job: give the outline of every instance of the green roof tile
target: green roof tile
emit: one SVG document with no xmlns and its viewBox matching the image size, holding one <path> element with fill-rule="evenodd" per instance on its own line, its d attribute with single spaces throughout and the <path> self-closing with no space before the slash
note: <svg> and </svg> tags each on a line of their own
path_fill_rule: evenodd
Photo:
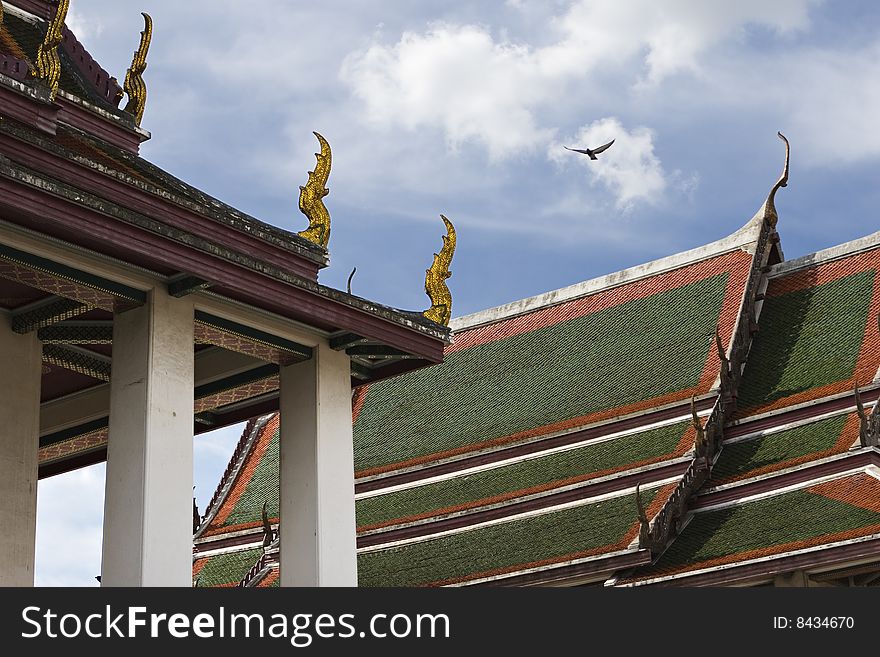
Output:
<svg viewBox="0 0 880 657">
<path fill-rule="evenodd" d="M 489 440 L 695 387 L 703 370 L 722 305 L 728 277 L 726 273 L 543 328 L 448 354 L 444 363 L 370 385 L 354 428 L 356 470 L 368 469 Z"/>
<path fill-rule="evenodd" d="M 360 554 L 358 558 L 359 585 L 364 586 L 415 586 L 550 559 L 561 558 L 574 553 L 596 549 L 619 542 L 637 520 L 633 494 L 522 519 L 505 522 L 394 548 Z M 656 494 L 656 489 L 642 492 L 643 503 L 648 504 Z"/>
<path fill-rule="evenodd" d="M 277 518 L 279 514 L 279 431 L 275 430 L 263 456 L 255 469 L 251 479 L 223 525 L 227 526 L 260 521 L 263 502 L 268 501 L 267 512 L 270 518 Z"/>
<path fill-rule="evenodd" d="M 686 564 L 698 564 L 748 551 L 772 547 L 880 523 L 880 513 L 803 490 L 791 492 L 715 511 L 698 513 L 651 570 L 659 571 Z"/>
<path fill-rule="evenodd" d="M 740 409 L 760 407 L 786 397 L 852 377 L 863 338 L 875 275 L 875 270 L 868 270 L 811 288 L 766 298 L 760 317 L 760 330 L 753 343 L 739 392 L 738 401 Z"/>
<path fill-rule="evenodd" d="M 848 416 L 840 415 L 756 438 L 724 446 L 720 456 L 712 471 L 711 485 L 727 479 L 739 478 L 753 471 L 800 457 L 832 449 L 840 436 Z"/>
<path fill-rule="evenodd" d="M 261 555 L 261 548 L 255 548 L 211 556 L 196 576 L 199 580 L 199 587 L 205 587 L 218 586 L 226 584 L 238 584 Z"/>
<path fill-rule="evenodd" d="M 373 525 L 397 518 L 416 515 L 508 493 L 552 482 L 621 467 L 634 462 L 662 457 L 673 452 L 688 426 L 685 422 L 600 442 L 594 442 L 582 447 L 537 458 L 526 459 L 507 465 L 434 483 L 362 499 L 357 502 L 357 526 Z"/>
</svg>

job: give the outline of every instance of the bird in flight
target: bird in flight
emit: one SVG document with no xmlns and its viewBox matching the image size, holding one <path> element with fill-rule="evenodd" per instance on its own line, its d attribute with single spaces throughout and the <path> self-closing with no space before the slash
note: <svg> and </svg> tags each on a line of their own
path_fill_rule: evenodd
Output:
<svg viewBox="0 0 880 657">
<path fill-rule="evenodd" d="M 591 160 L 597 160 L 596 155 L 603 152 L 611 146 L 614 142 L 613 138 L 611 141 L 603 145 L 593 149 L 575 149 L 564 146 L 567 150 L 575 152 L 581 153 L 589 156 Z"/>
</svg>

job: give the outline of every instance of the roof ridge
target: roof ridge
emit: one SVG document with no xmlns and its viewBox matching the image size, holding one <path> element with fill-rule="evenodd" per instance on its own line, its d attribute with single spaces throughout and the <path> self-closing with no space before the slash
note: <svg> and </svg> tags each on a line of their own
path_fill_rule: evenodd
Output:
<svg viewBox="0 0 880 657">
<path fill-rule="evenodd" d="M 758 242 L 763 222 L 763 214 L 759 212 L 736 232 L 713 242 L 694 248 L 568 286 L 455 318 L 451 320 L 450 327 L 454 332 L 493 323 L 544 308 L 594 294 L 671 271 L 739 249 L 748 250 L 744 248 Z"/>
<path fill-rule="evenodd" d="M 772 278 L 823 263 L 843 258 L 880 247 L 880 230 L 865 236 L 793 259 L 781 262 L 772 266 L 768 273 L 768 277 Z"/>
</svg>

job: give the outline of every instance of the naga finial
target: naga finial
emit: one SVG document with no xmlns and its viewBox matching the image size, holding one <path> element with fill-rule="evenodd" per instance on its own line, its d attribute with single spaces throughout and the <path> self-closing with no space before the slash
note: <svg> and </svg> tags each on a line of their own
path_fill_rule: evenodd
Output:
<svg viewBox="0 0 880 657">
<path fill-rule="evenodd" d="M 785 144 L 785 159 L 783 171 L 780 177 L 771 190 L 763 207 L 763 219 L 768 222 L 771 227 L 775 227 L 778 220 L 778 215 L 775 208 L 775 195 L 779 188 L 787 186 L 789 174 L 790 146 L 786 137 L 780 131 L 776 134 Z"/>
<path fill-rule="evenodd" d="M 130 97 L 124 111 L 134 116 L 136 125 L 140 126 L 146 105 L 147 93 L 147 88 L 142 76 L 147 67 L 147 56 L 153 31 L 152 20 L 149 14 L 141 12 L 145 23 L 145 28 L 141 33 L 141 37 L 139 45 L 133 56 L 131 65 L 127 71 L 124 79 L 123 90 Z"/>
<path fill-rule="evenodd" d="M 696 408 L 695 400 L 695 396 L 692 396 L 690 406 L 692 418 L 692 424 L 696 433 L 695 442 L 695 454 L 700 455 L 702 450 L 704 450 L 706 445 L 706 434 L 702 423 L 699 418 Z"/>
<path fill-rule="evenodd" d="M 267 514 L 268 501 L 264 501 L 261 513 L 261 518 L 263 527 L 264 535 L 262 546 L 264 550 L 271 544 L 274 538 L 274 534 Z"/>
<path fill-rule="evenodd" d="M 305 186 L 300 186 L 299 209 L 309 220 L 309 227 L 297 234 L 302 237 L 326 249 L 329 242 L 331 217 L 323 202 L 323 198 L 329 194 L 329 190 L 326 185 L 331 170 L 332 158 L 330 146 L 323 136 L 318 133 L 313 132 L 320 144 L 321 152 L 315 154 L 317 162 L 314 170 L 309 172 L 308 179 Z"/>
<path fill-rule="evenodd" d="M 70 0 L 59 0 L 57 9 L 54 17 L 49 24 L 43 40 L 38 49 L 35 62 L 35 69 L 31 72 L 33 76 L 45 82 L 50 91 L 50 97 L 53 101 L 57 94 L 61 76 L 61 64 L 57 49 L 63 40 L 63 31 Z"/>
<path fill-rule="evenodd" d="M 858 385 L 855 385 L 854 394 L 858 418 L 860 423 L 859 432 L 860 445 L 863 447 L 880 447 L 880 410 L 880 398 L 875 403 L 874 408 L 870 414 L 866 413 L 861 397 Z"/>
<path fill-rule="evenodd" d="M 649 547 L 650 541 L 650 526 L 646 511 L 641 499 L 640 492 L 640 483 L 637 483 L 635 490 L 635 503 L 640 527 L 639 534 L 639 548 L 645 548 Z"/>
<path fill-rule="evenodd" d="M 448 326 L 451 316 L 452 299 L 451 294 L 445 282 L 451 275 L 450 266 L 456 246 L 456 233 L 454 227 L 447 217 L 441 214 L 441 218 L 447 227 L 447 235 L 443 236 L 443 246 L 439 253 L 435 253 L 432 265 L 426 271 L 425 290 L 431 301 L 432 307 L 423 313 L 425 317 L 439 324 Z"/>
</svg>

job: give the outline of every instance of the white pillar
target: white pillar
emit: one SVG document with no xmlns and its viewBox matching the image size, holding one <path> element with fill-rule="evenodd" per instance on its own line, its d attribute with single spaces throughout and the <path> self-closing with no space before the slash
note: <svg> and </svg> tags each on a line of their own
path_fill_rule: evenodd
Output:
<svg viewBox="0 0 880 657">
<path fill-rule="evenodd" d="M 351 411 L 350 359 L 344 351 L 334 351 L 324 344 L 315 347 L 312 360 L 281 368 L 280 489 L 280 581 L 282 586 L 357 586 L 357 576 L 353 449 Z"/>
<path fill-rule="evenodd" d="M 42 367 L 41 360 L 41 346 L 35 332 L 22 335 L 14 333 L 8 316 L 0 316 L 0 361 L 2 368 L 0 399 L 0 587 L 15 586 L 33 586 L 35 543 L 39 436 L 40 388 Z"/>
<path fill-rule="evenodd" d="M 192 546 L 193 420 L 194 389 L 193 304 L 188 298 L 176 299 L 160 289 L 153 289 L 146 305 L 114 316 L 109 435 L 106 480 L 103 543 L 102 586 L 191 586 Z"/>
</svg>

